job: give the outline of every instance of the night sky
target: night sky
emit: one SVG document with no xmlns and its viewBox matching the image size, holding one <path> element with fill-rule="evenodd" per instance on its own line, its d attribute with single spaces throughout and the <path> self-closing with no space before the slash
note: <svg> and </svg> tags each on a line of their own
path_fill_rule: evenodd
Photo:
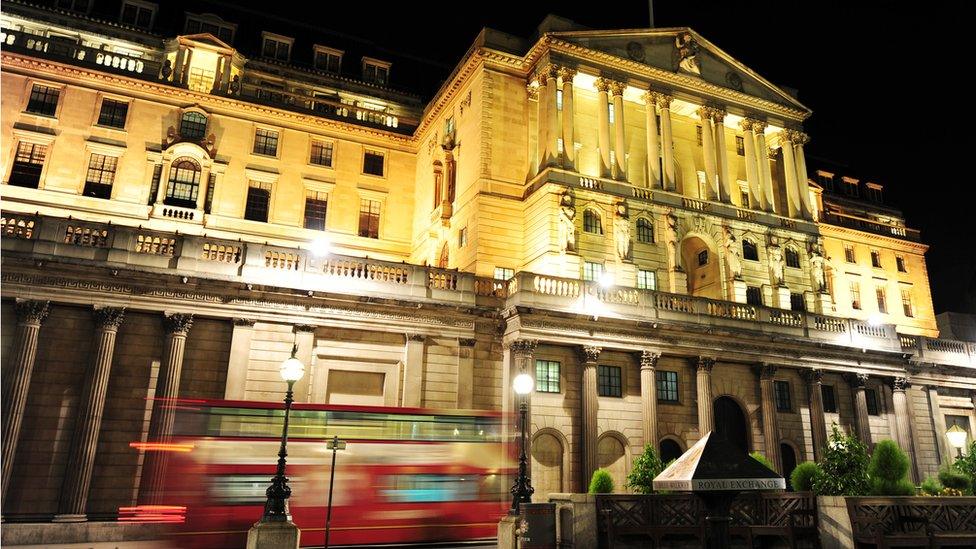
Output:
<svg viewBox="0 0 976 549">
<path fill-rule="evenodd" d="M 798 6 L 792 1 L 708 3 L 694 0 L 658 1 L 654 7 L 657 27 L 688 26 L 772 82 L 799 89 L 799 99 L 815 112 L 803 126 L 813 139 L 806 149 L 811 167 L 819 157 L 848 166 L 845 174 L 886 185 L 885 202 L 904 211 L 909 226 L 922 230 L 936 311 L 976 312 L 976 247 L 969 238 L 976 233 L 972 210 L 976 164 L 976 115 L 971 88 L 962 81 L 972 75 L 976 50 L 972 43 L 973 10 L 962 2 L 820 1 Z M 313 19 L 321 26 L 369 39 L 383 46 L 430 59 L 447 77 L 482 27 L 487 26 L 528 38 L 549 11 L 595 29 L 636 28 L 648 26 L 647 2 L 559 2 L 542 4 L 506 1 L 477 2 L 408 2 L 373 4 L 327 2 Z M 283 17 L 308 16 L 308 3 L 278 0 L 276 13 Z"/>
</svg>

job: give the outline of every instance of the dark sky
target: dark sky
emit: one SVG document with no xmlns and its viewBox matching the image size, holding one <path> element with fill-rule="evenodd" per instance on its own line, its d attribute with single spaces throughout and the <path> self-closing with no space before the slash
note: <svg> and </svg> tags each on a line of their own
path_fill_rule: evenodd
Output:
<svg viewBox="0 0 976 549">
<path fill-rule="evenodd" d="M 971 88 L 964 82 L 974 73 L 973 10 L 963 2 L 826 1 L 708 2 L 693 0 L 658 1 L 655 6 L 656 27 L 689 26 L 766 78 L 799 90 L 800 100 L 815 112 L 804 126 L 813 139 L 806 149 L 813 165 L 817 156 L 847 165 L 849 175 L 886 185 L 886 202 L 904 210 L 909 226 L 921 229 L 923 241 L 930 245 L 927 257 L 936 311 L 976 311 L 976 246 L 969 238 L 976 234 L 973 207 L 976 159 L 976 115 Z M 312 17 L 318 24 L 429 58 L 444 65 L 446 74 L 453 67 L 484 25 L 527 37 L 550 11 L 596 29 L 647 27 L 647 2 L 540 2 L 496 0 L 489 2 L 385 2 L 372 11 L 368 4 L 324 2 L 321 16 Z M 307 3 L 279 0 L 277 14 L 308 14 Z"/>
</svg>

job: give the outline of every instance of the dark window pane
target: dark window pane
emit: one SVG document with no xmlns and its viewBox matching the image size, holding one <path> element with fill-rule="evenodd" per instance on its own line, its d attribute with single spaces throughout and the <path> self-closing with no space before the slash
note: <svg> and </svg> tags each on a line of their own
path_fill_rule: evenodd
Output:
<svg viewBox="0 0 976 549">
<path fill-rule="evenodd" d="M 117 158 L 98 154 L 92 154 L 90 160 L 86 177 L 86 182 L 83 195 L 97 198 L 108 199 L 111 197 L 111 190 L 116 170 L 117 162 Z"/>
<path fill-rule="evenodd" d="M 662 463 L 666 464 L 673 460 L 677 459 L 683 453 L 679 444 L 675 441 L 671 439 L 663 439 L 660 443 L 660 458 Z"/>
<path fill-rule="evenodd" d="M 127 116 L 128 104 L 127 102 L 108 99 L 103 99 L 99 115 L 98 125 L 117 128 L 124 128 Z"/>
<path fill-rule="evenodd" d="M 823 411 L 826 413 L 836 413 L 837 411 L 836 401 L 833 386 L 823 385 L 821 387 L 821 391 L 823 406 Z"/>
<path fill-rule="evenodd" d="M 865 389 L 865 393 L 868 415 L 879 415 L 880 411 L 876 391 L 873 389 Z"/>
<path fill-rule="evenodd" d="M 536 360 L 536 392 L 560 393 L 560 363 L 556 361 Z"/>
<path fill-rule="evenodd" d="M 651 222 L 643 218 L 639 218 L 637 222 L 637 236 L 638 242 L 645 243 L 654 243 L 654 237 L 653 226 Z"/>
<path fill-rule="evenodd" d="M 800 268 L 800 263 L 799 254 L 795 249 L 787 248 L 785 252 L 785 258 L 786 266 L 796 268 Z"/>
<path fill-rule="evenodd" d="M 656 371 L 657 399 L 663 402 L 678 402 L 678 376 L 677 372 L 665 371 Z"/>
<path fill-rule="evenodd" d="M 756 244 L 748 240 L 742 240 L 743 257 L 744 259 L 758 261 L 758 250 Z"/>
<path fill-rule="evenodd" d="M 306 196 L 304 222 L 305 229 L 320 230 L 324 230 L 326 226 L 327 202 L 327 194 L 323 192 L 307 191 Z"/>
<path fill-rule="evenodd" d="M 248 220 L 262 222 L 267 222 L 271 192 L 271 183 L 260 183 L 252 182 L 248 189 L 244 218 Z"/>
<path fill-rule="evenodd" d="M 384 172 L 384 156 L 382 153 L 371 151 L 366 151 L 364 154 L 363 173 L 378 176 L 383 176 Z"/>
<path fill-rule="evenodd" d="M 164 203 L 168 205 L 191 208 L 195 208 L 198 196 L 201 170 L 199 165 L 194 160 L 184 157 L 172 162 L 166 196 Z"/>
<path fill-rule="evenodd" d="M 747 287 L 746 295 L 747 299 L 747 304 L 757 306 L 762 306 L 762 296 L 761 291 L 759 287 Z"/>
<path fill-rule="evenodd" d="M 792 409 L 791 403 L 789 382 L 783 381 L 774 381 L 775 401 L 777 411 L 786 412 L 790 412 Z"/>
<path fill-rule="evenodd" d="M 207 117 L 201 113 L 195 112 L 187 112 L 181 117 L 180 133 L 181 137 L 188 140 L 201 140 L 205 137 L 207 126 Z"/>
<path fill-rule="evenodd" d="M 332 166 L 334 144 L 331 142 L 313 141 L 311 146 L 310 163 L 312 164 L 330 167 Z"/>
<path fill-rule="evenodd" d="M 32 88 L 26 111 L 31 113 L 48 116 L 54 116 L 57 108 L 60 91 L 58 88 L 35 84 Z"/>
<path fill-rule="evenodd" d="M 622 397 L 621 368 L 613 366 L 601 366 L 598 366 L 598 392 L 599 396 L 612 397 Z"/>
<path fill-rule="evenodd" d="M 277 156 L 278 136 L 278 132 L 273 130 L 257 129 L 255 133 L 255 138 L 253 152 L 256 154 L 271 156 Z"/>
<path fill-rule="evenodd" d="M 790 296 L 791 310 L 796 311 L 802 312 L 806 310 L 805 305 L 803 294 L 799 293 L 791 293 Z"/>
<path fill-rule="evenodd" d="M 599 214 L 587 208 L 584 212 L 584 232 L 588 233 L 601 235 L 603 234 L 602 221 Z"/>
<path fill-rule="evenodd" d="M 370 238 L 378 238 L 378 230 L 380 218 L 380 202 L 374 200 L 362 199 L 361 203 L 359 225 L 359 236 Z"/>
<path fill-rule="evenodd" d="M 698 253 L 698 266 L 704 266 L 708 264 L 708 250 L 703 250 Z"/>
<path fill-rule="evenodd" d="M 46 156 L 46 146 L 39 144 L 20 142 L 18 146 L 12 167 L 9 180 L 9 184 L 17 186 L 33 188 L 38 188 L 41 174 Z"/>
</svg>

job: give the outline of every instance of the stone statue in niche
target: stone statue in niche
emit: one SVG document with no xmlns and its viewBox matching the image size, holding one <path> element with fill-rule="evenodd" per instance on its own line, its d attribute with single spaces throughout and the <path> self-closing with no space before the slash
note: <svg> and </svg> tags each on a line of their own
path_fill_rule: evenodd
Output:
<svg viewBox="0 0 976 549">
<path fill-rule="evenodd" d="M 770 266 L 772 273 L 774 285 L 785 286 L 784 275 L 784 262 L 782 249 L 778 246 L 772 246 L 769 248 Z"/>
<path fill-rule="evenodd" d="M 811 252 L 811 273 L 815 287 L 818 292 L 824 292 L 826 289 L 826 284 L 824 264 L 824 258 L 820 254 L 818 249 Z"/>
<path fill-rule="evenodd" d="M 616 214 L 613 221 L 614 239 L 619 262 L 629 258 L 631 245 L 630 238 L 631 236 L 630 223 L 626 205 L 621 203 L 616 206 Z"/>
<path fill-rule="evenodd" d="M 165 81 L 169 81 L 173 71 L 172 68 L 170 59 L 166 59 L 163 64 L 161 70 L 161 78 Z"/>
<path fill-rule="evenodd" d="M 697 75 L 701 75 L 700 64 L 697 57 L 699 46 L 690 33 L 685 32 L 676 36 L 675 41 L 675 45 L 677 53 L 678 61 L 677 65 L 680 72 L 685 72 Z"/>
<path fill-rule="evenodd" d="M 741 279 L 741 267 L 740 248 L 736 239 L 733 233 L 729 228 L 725 228 L 725 239 L 726 255 L 731 276 L 736 279 Z"/>
<path fill-rule="evenodd" d="M 230 95 L 239 95 L 241 88 L 240 75 L 234 75 L 231 81 L 230 81 L 228 90 Z"/>
<path fill-rule="evenodd" d="M 681 270 L 677 260 L 676 248 L 678 231 L 677 232 L 678 219 L 672 212 L 668 212 L 666 216 L 666 233 L 665 237 L 667 242 L 668 264 L 673 269 L 677 271 Z"/>
<path fill-rule="evenodd" d="M 572 195 L 568 194 L 563 194 L 560 200 L 559 229 L 559 243 L 561 252 L 575 252 L 576 246 L 575 213 L 575 208 Z"/>
</svg>

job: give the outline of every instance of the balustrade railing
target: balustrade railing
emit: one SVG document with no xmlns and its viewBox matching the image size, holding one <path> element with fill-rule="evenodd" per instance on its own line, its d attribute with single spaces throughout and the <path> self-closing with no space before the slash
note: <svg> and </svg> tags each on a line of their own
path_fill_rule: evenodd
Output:
<svg viewBox="0 0 976 549">
<path fill-rule="evenodd" d="M 917 242 L 920 242 L 920 233 L 918 230 L 896 225 L 886 224 L 857 217 L 843 215 L 833 212 L 826 211 L 821 214 L 821 221 L 828 224 L 836 225 L 865 231 L 887 236 L 892 236 Z"/>
<path fill-rule="evenodd" d="M 0 33 L 0 42 L 6 51 L 22 53 L 53 60 L 64 61 L 105 71 L 153 80 L 158 79 L 162 63 L 158 61 L 81 45 L 60 37 L 44 37 L 9 28 L 1 28 Z"/>
<path fill-rule="evenodd" d="M 36 221 L 31 217 L 16 215 L 3 215 L 0 219 L 0 233 L 4 237 L 23 239 L 29 239 L 33 238 Z"/>
</svg>

